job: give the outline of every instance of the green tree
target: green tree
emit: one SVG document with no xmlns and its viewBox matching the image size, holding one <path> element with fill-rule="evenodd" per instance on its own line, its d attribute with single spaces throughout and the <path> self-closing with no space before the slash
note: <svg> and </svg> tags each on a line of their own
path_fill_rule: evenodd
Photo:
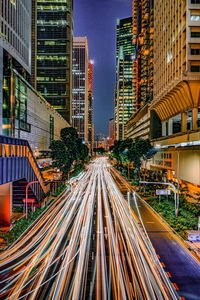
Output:
<svg viewBox="0 0 200 300">
<path fill-rule="evenodd" d="M 79 149 L 80 144 L 80 140 L 78 136 L 77 131 L 72 127 L 66 127 L 61 130 L 61 139 L 64 143 L 66 147 L 67 151 L 69 155 L 69 159 L 71 160 L 71 164 L 74 160 L 78 160 L 80 148 Z"/>
<path fill-rule="evenodd" d="M 137 137 L 134 142 L 130 147 L 128 150 L 128 154 L 127 154 L 129 161 L 133 162 L 135 168 L 140 172 L 140 171 L 142 160 L 146 160 L 151 158 L 155 153 L 156 152 L 152 151 L 154 149 L 151 144 L 149 140 L 145 140 L 138 137 Z"/>
<path fill-rule="evenodd" d="M 84 145 L 80 139 L 81 144 L 80 142 L 79 147 L 79 160 L 83 162 L 85 162 L 87 159 L 89 154 L 89 150 L 87 146 L 85 144 Z"/>
<path fill-rule="evenodd" d="M 66 150 L 66 147 L 63 141 L 59 140 L 52 141 L 52 142 L 50 146 L 51 151 L 51 155 L 53 162 L 53 166 L 59 168 L 63 173 L 63 179 L 66 179 L 71 167 L 71 161 L 69 156 Z"/>
</svg>

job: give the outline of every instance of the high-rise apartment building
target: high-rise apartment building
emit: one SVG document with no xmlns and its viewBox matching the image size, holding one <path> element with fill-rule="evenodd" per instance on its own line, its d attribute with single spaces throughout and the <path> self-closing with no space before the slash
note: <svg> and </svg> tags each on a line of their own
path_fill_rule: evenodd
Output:
<svg viewBox="0 0 200 300">
<path fill-rule="evenodd" d="M 115 139 L 119 140 L 123 140 L 125 136 L 125 125 L 128 120 L 131 116 L 135 110 L 135 104 L 133 100 L 135 92 L 132 87 L 133 75 L 133 70 L 132 66 L 135 52 L 134 47 L 132 41 L 132 17 L 124 19 L 117 20 L 117 37 L 116 60 L 116 75 L 115 98 L 115 109 L 114 113 L 115 123 Z"/>
<path fill-rule="evenodd" d="M 12 136 L 15 136 L 15 131 L 19 129 L 21 126 L 25 126 L 27 121 L 27 104 L 26 91 L 21 87 L 20 96 L 16 101 L 15 80 L 14 71 L 20 73 L 24 78 L 28 77 L 31 70 L 31 26 L 30 19 L 31 21 L 31 0 L 24 1 L 22 0 L 13 1 L 7 0 L 1 0 L 0 3 L 1 28 L 0 33 L 0 134 L 4 134 Z"/>
<path fill-rule="evenodd" d="M 94 136 L 94 132 L 93 115 L 93 61 L 90 59 L 88 62 L 88 141 L 90 148 L 90 152 L 93 152 Z"/>
<path fill-rule="evenodd" d="M 88 45 L 86 37 L 74 37 L 73 44 L 73 72 L 72 70 L 73 77 L 72 100 L 72 125 L 77 131 L 80 138 L 88 144 Z"/>
<path fill-rule="evenodd" d="M 33 0 L 32 3 L 32 77 L 32 83 L 34 86 L 42 95 L 70 124 L 71 122 L 71 105 L 72 97 L 71 93 L 72 85 L 72 47 L 73 25 L 73 0 L 65 1 L 61 1 L 53 0 L 49 1 L 37 0 Z"/>
</svg>

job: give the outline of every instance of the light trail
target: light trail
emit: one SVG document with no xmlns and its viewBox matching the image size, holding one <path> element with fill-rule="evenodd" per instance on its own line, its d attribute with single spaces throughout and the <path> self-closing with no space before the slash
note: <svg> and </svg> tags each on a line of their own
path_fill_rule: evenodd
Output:
<svg viewBox="0 0 200 300">
<path fill-rule="evenodd" d="M 83 173 L 77 178 L 73 178 L 70 183 L 72 192 L 67 191 L 54 203 L 47 209 L 33 226 L 6 251 L 0 255 L 0 299 L 94 299 L 157 299 L 179 299 L 178 295 L 162 267 L 157 257 L 141 220 L 137 218 L 120 192 L 110 171 L 110 166 L 105 158 L 98 158 L 88 166 L 88 171 Z M 96 241 L 95 252 L 91 249 L 92 231 L 96 230 Z M 92 252 L 94 263 L 89 258 Z"/>
</svg>

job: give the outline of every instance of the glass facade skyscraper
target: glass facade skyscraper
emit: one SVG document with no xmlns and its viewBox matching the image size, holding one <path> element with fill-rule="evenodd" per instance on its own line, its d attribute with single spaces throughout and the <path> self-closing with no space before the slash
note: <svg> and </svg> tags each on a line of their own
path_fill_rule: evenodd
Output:
<svg viewBox="0 0 200 300">
<path fill-rule="evenodd" d="M 72 101 L 72 122 L 73 126 L 77 131 L 80 138 L 88 144 L 88 46 L 86 37 L 74 37 L 73 44 L 73 78 Z"/>
<path fill-rule="evenodd" d="M 16 74 L 17 73 L 21 74 L 24 78 L 28 77 L 31 70 L 31 25 L 30 21 L 31 17 L 31 0 L 26 1 L 22 0 L 13 1 L 7 0 L 2 0 L 0 4 L 1 28 L 0 33 L 0 134 L 17 137 L 16 131 L 20 129 L 27 129 L 27 105 L 26 90 L 23 85 L 17 81 Z"/>
<path fill-rule="evenodd" d="M 133 75 L 133 71 L 132 66 L 135 53 L 135 49 L 132 40 L 132 17 L 120 20 L 117 20 L 117 38 L 116 61 L 116 76 L 115 99 L 115 109 L 114 113 L 115 117 L 115 139 L 119 140 L 123 140 L 125 135 L 125 127 L 126 123 L 136 109 L 135 104 L 133 100 L 135 91 L 132 87 Z"/>
<path fill-rule="evenodd" d="M 35 87 L 56 110 L 71 124 L 71 97 L 72 77 L 71 73 L 72 65 L 72 50 L 73 14 L 73 0 L 52 1 L 33 0 L 32 11 L 33 18 L 32 27 L 33 42 L 32 45 L 32 55 L 36 60 L 36 64 L 32 63 L 33 75 L 32 82 Z M 37 22 L 33 20 L 36 18 Z"/>
</svg>

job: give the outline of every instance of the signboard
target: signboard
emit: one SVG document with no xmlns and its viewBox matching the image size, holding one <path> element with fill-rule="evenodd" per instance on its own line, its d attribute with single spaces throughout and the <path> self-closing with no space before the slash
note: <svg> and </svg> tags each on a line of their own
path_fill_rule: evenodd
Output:
<svg viewBox="0 0 200 300">
<path fill-rule="evenodd" d="M 156 191 L 156 195 L 171 195 L 171 190 L 167 189 L 157 189 Z"/>
</svg>

